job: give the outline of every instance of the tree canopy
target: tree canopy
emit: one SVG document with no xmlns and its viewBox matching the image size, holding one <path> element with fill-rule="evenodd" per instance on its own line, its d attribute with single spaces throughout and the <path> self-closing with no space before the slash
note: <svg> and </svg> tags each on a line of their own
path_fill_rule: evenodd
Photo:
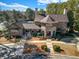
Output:
<svg viewBox="0 0 79 59">
<path fill-rule="evenodd" d="M 44 9 L 40 9 L 38 12 L 40 15 L 41 13 L 41 15 L 46 13 Z"/>
<path fill-rule="evenodd" d="M 35 16 L 35 14 L 33 10 L 29 8 L 28 7 L 25 13 L 28 21 L 29 20 L 34 20 Z"/>
<path fill-rule="evenodd" d="M 79 27 L 78 24 L 77 20 L 78 22 L 79 20 L 79 0 L 68 0 L 67 2 L 59 3 L 54 3 L 48 4 L 46 10 L 47 14 L 63 14 L 64 7 L 65 8 L 69 9 L 68 10 L 67 16 L 68 16 L 69 21 L 68 25 L 71 31 L 73 27 L 74 29 L 73 25 L 74 27 L 74 23 L 76 28 Z"/>
<path fill-rule="evenodd" d="M 67 14 L 69 21 L 68 26 L 70 30 L 70 32 L 73 32 L 73 28 L 74 22 L 74 14 L 70 9 Z"/>
</svg>

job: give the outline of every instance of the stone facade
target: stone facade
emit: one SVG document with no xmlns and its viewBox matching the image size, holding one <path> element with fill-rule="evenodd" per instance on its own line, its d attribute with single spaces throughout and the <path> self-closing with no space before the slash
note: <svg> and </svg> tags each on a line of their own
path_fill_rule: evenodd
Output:
<svg viewBox="0 0 79 59">
<path fill-rule="evenodd" d="M 59 29 L 58 32 L 65 33 L 66 33 L 67 29 L 68 29 L 67 26 L 67 22 L 62 22 L 58 23 L 57 27 L 56 25 L 57 29 Z"/>
</svg>

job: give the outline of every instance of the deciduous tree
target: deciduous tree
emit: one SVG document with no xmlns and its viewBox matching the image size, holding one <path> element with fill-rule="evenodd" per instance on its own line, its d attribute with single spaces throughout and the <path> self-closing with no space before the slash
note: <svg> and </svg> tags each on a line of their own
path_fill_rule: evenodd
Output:
<svg viewBox="0 0 79 59">
<path fill-rule="evenodd" d="M 32 20 L 33 21 L 35 17 L 35 14 L 33 10 L 29 8 L 28 7 L 25 13 L 27 18 L 27 20 Z"/>
</svg>

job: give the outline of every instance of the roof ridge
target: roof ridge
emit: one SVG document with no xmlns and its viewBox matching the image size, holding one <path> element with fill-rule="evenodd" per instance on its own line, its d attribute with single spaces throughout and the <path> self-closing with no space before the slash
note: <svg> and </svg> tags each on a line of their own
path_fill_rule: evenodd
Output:
<svg viewBox="0 0 79 59">
<path fill-rule="evenodd" d="M 52 21 L 55 21 L 50 15 L 49 16 Z"/>
</svg>

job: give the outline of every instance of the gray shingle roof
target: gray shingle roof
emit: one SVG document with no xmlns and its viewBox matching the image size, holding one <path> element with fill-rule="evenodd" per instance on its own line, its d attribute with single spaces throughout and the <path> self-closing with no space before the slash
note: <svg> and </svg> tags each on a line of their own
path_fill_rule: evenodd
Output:
<svg viewBox="0 0 79 59">
<path fill-rule="evenodd" d="M 10 25 L 10 29 L 22 28 L 20 29 L 24 28 L 23 27 L 21 23 L 14 23 Z"/>
<path fill-rule="evenodd" d="M 68 20 L 67 15 L 54 14 L 50 14 L 52 15 L 47 15 L 46 17 L 39 15 L 36 16 L 35 19 L 36 22 L 41 22 L 46 23 L 50 23 L 55 22 L 53 23 L 58 22 L 68 22 Z"/>
<path fill-rule="evenodd" d="M 39 21 L 42 23 L 58 23 L 51 17 L 49 16 L 51 15 L 47 15 L 46 17 Z"/>
<path fill-rule="evenodd" d="M 44 16 L 38 15 L 36 15 L 35 18 L 35 20 L 33 21 L 38 22 L 44 18 Z"/>
<path fill-rule="evenodd" d="M 23 23 L 23 27 L 26 29 L 39 29 L 41 28 L 33 23 Z"/>
<path fill-rule="evenodd" d="M 53 14 L 49 16 L 52 17 L 55 21 L 62 22 L 68 22 L 68 18 L 67 15 L 63 15 L 57 14 Z"/>
</svg>

